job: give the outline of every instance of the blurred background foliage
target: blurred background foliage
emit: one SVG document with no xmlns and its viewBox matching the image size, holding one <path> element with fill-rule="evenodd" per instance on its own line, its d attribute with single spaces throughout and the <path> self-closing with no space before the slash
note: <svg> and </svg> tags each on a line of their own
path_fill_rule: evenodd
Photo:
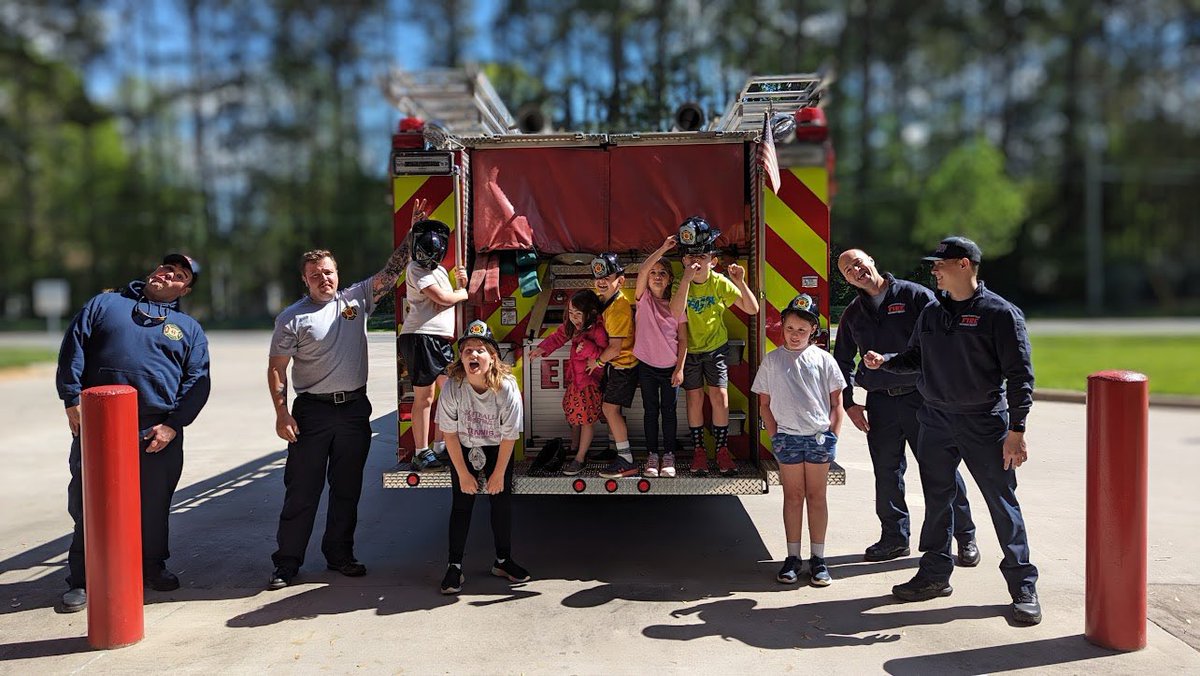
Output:
<svg viewBox="0 0 1200 676">
<path fill-rule="evenodd" d="M 187 302 L 212 325 L 259 325 L 302 291 L 294 261 L 302 250 L 323 246 L 336 252 L 346 282 L 378 270 L 392 244 L 386 165 L 390 131 L 402 113 L 387 108 L 377 82 L 387 68 L 478 65 L 488 74 L 511 110 L 536 102 L 560 130 L 666 131 L 676 105 L 695 100 L 715 119 L 750 74 L 825 71 L 833 79 L 827 108 L 838 159 L 833 224 L 835 248 L 864 247 L 895 273 L 923 278 L 916 257 L 947 232 L 966 232 L 984 245 L 986 281 L 1034 313 L 1200 313 L 1200 4 L 1193 0 L 850 0 L 523 0 L 416 2 L 409 0 L 6 0 L 0 9 L 0 314 L 7 327 L 29 320 L 31 282 L 42 277 L 67 277 L 76 306 L 96 291 L 144 274 L 167 248 L 190 251 L 205 263 L 206 280 Z M 1087 229 L 1089 214 L 1098 228 L 1104 282 L 1102 304 L 1088 308 Z"/>
</svg>

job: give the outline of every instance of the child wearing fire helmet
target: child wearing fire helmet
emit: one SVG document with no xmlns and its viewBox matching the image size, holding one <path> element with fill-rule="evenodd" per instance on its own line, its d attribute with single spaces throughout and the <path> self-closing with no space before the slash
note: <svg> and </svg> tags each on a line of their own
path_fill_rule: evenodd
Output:
<svg viewBox="0 0 1200 676">
<path fill-rule="evenodd" d="M 844 413 L 841 400 L 846 384 L 835 359 L 826 351 L 813 345 L 820 331 L 818 315 L 812 297 L 801 293 L 781 312 L 783 344 L 768 354 L 758 369 L 751 390 L 758 395 L 760 415 L 771 438 L 772 452 L 778 461 L 784 496 L 784 523 L 787 542 L 787 556 L 777 576 L 779 582 L 790 585 L 797 582 L 802 569 L 801 548 L 805 507 L 808 513 L 811 555 L 808 563 L 811 586 L 829 586 L 831 578 L 823 555 L 828 518 L 826 495 L 829 466 L 836 456 L 837 437 Z"/>
<path fill-rule="evenodd" d="M 459 356 L 447 369 L 448 379 L 439 399 L 437 421 L 444 433 L 452 470 L 452 507 L 449 522 L 449 565 L 440 587 L 442 594 L 455 594 L 461 590 L 464 579 L 462 565 L 475 496 L 481 489 L 490 496 L 491 523 L 496 557 L 491 569 L 492 574 L 516 582 L 527 582 L 531 575 L 511 558 L 511 500 L 513 481 L 513 451 L 522 429 L 522 398 L 510 367 L 499 358 L 498 345 L 486 323 L 477 320 L 470 323 L 458 342 Z"/>
</svg>

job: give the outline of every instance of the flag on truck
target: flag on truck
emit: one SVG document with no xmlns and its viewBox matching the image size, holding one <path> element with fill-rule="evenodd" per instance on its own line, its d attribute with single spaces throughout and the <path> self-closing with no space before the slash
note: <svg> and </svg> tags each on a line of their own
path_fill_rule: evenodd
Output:
<svg viewBox="0 0 1200 676">
<path fill-rule="evenodd" d="M 761 142 L 758 149 L 758 159 L 761 170 L 765 172 L 766 183 L 773 193 L 778 193 L 781 186 L 781 176 L 774 142 L 773 133 L 770 123 L 770 112 L 764 112 L 764 124 Z"/>
</svg>

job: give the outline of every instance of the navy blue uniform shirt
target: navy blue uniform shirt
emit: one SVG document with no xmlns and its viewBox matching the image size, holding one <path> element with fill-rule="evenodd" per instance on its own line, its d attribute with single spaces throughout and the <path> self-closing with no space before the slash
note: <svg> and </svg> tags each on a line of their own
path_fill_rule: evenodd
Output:
<svg viewBox="0 0 1200 676">
<path fill-rule="evenodd" d="M 206 402 L 210 391 L 209 359 L 207 339 L 199 323 L 179 309 L 178 300 L 167 303 L 153 303 L 143 296 L 144 281 L 134 281 L 118 292 L 101 293 L 89 300 L 71 322 L 60 348 L 57 376 L 57 392 L 67 408 L 78 404 L 82 390 L 94 386 L 118 384 L 130 385 L 138 391 L 138 410 L 141 417 L 166 417 L 163 422 L 178 432 L 195 419 Z"/>
<path fill-rule="evenodd" d="M 855 360 L 860 352 L 875 351 L 882 354 L 902 352 L 906 350 L 921 312 L 934 298 L 934 294 L 925 286 L 904 280 L 899 280 L 889 273 L 883 273 L 887 282 L 883 302 L 876 309 L 869 294 L 861 289 L 842 314 L 833 353 L 847 384 L 843 394 L 843 407 L 848 410 L 854 404 L 853 389 L 855 385 L 869 391 L 916 386 L 917 373 L 900 374 L 868 369 L 860 363 L 855 369 Z"/>
<path fill-rule="evenodd" d="M 1030 347 L 1023 313 L 1015 306 L 979 282 L 974 296 L 960 303 L 951 301 L 943 292 L 922 311 L 908 349 L 903 353 L 891 357 L 881 368 L 894 373 L 918 373 L 917 386 L 928 406 L 951 413 L 997 412 L 1008 409 L 1011 428 L 1024 422 L 1031 407 L 1034 381 Z"/>
</svg>

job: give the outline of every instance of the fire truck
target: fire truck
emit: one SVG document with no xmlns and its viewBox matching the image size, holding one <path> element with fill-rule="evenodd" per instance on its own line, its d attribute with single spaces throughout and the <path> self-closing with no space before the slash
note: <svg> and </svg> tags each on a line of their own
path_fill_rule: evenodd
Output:
<svg viewBox="0 0 1200 676">
<path fill-rule="evenodd" d="M 393 136 L 390 160 L 394 239 L 398 246 L 409 232 L 415 203 L 424 201 L 431 216 L 452 226 L 452 243 L 443 264 L 468 268 L 470 300 L 457 306 L 458 327 L 478 318 L 487 322 L 519 382 L 524 402 L 524 434 L 515 451 L 514 494 L 716 495 L 766 493 L 779 475 L 750 388 L 758 363 L 782 341 L 779 309 L 801 292 L 816 298 L 823 327 L 828 328 L 830 304 L 829 217 L 833 155 L 820 105 L 823 84 L 821 75 L 751 77 L 721 117 L 706 124 L 700 107 L 685 104 L 676 112 L 674 131 L 642 133 L 565 133 L 545 131 L 541 111 L 525 109 L 515 120 L 482 73 L 427 71 L 394 73 L 383 82 L 390 102 L 409 116 Z M 678 477 L 603 479 L 595 462 L 577 476 L 530 471 L 531 459 L 552 440 L 571 437 L 561 406 L 567 346 L 537 361 L 523 356 L 565 320 L 565 308 L 572 291 L 593 286 L 589 262 L 600 251 L 616 251 L 626 265 L 626 293 L 631 297 L 639 263 L 692 215 L 702 216 L 720 230 L 718 272 L 734 261 L 742 265 L 763 309 L 754 317 L 732 308 L 724 315 L 729 335 L 729 447 L 739 466 L 734 476 L 691 476 L 682 465 Z M 386 488 L 449 488 L 449 472 L 415 471 L 412 466 L 411 393 L 404 363 L 398 358 L 398 464 L 382 474 Z M 645 457 L 640 396 L 625 413 L 636 461 Z M 685 396 L 678 396 L 681 441 L 687 437 Z M 596 427 L 594 450 L 609 444 L 603 419 Z M 829 474 L 830 484 L 844 484 L 845 471 L 834 463 Z M 396 294 L 397 333 L 403 320 L 403 286 Z M 677 256 L 673 263 L 677 279 L 681 269 Z"/>
</svg>

